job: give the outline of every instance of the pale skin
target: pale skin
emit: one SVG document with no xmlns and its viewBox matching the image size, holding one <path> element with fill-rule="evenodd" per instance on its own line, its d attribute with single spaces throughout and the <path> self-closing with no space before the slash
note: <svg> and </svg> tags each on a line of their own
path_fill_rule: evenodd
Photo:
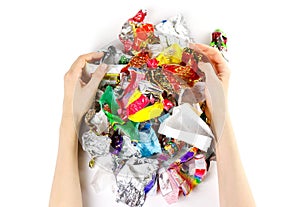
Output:
<svg viewBox="0 0 300 207">
<path fill-rule="evenodd" d="M 101 59 L 103 53 L 93 52 L 79 57 L 73 64 L 70 69 L 65 75 L 63 111 L 60 129 L 59 140 L 59 145 L 56 166 L 50 198 L 49 207 L 83 207 L 82 201 L 81 188 L 79 179 L 78 160 L 78 141 L 77 134 L 81 120 L 90 107 L 94 99 L 99 84 L 107 69 L 106 65 L 100 65 L 92 76 L 90 81 L 86 84 L 80 80 L 85 63 Z M 240 158 L 235 138 L 227 108 L 227 98 L 230 73 L 227 63 L 223 58 L 219 51 L 206 45 L 198 44 L 190 45 L 190 47 L 206 55 L 212 64 L 205 64 L 199 65 L 210 79 L 215 87 L 207 86 L 207 99 L 209 111 L 213 111 L 212 106 L 216 98 L 216 94 L 224 94 L 225 99 L 223 104 L 225 111 L 225 119 L 218 117 L 218 113 L 211 113 L 212 125 L 213 132 L 216 126 L 223 125 L 221 132 L 215 136 L 219 141 L 215 144 L 216 148 L 218 172 L 220 207 L 253 207 L 255 204 Z"/>
</svg>

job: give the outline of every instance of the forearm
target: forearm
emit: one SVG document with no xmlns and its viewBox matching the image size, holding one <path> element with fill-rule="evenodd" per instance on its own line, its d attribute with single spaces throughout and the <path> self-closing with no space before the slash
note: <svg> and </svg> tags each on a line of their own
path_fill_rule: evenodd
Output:
<svg viewBox="0 0 300 207">
<path fill-rule="evenodd" d="M 251 207 L 255 206 L 255 203 L 243 168 L 234 134 L 228 114 L 225 120 L 223 133 L 221 138 L 216 146 L 217 164 L 218 170 L 220 205 L 222 207 Z"/>
<path fill-rule="evenodd" d="M 60 207 L 58 206 L 67 207 L 82 207 L 82 201 L 80 183 L 78 167 L 78 141 L 75 129 L 73 120 L 71 117 L 63 116 L 61 123 L 60 129 L 60 133 L 58 153 L 55 172 L 51 194 L 50 201 L 50 207 Z"/>
</svg>

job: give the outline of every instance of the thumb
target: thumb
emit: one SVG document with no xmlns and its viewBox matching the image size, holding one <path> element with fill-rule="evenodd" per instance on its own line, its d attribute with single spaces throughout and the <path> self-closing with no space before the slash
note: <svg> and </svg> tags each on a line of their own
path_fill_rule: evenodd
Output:
<svg viewBox="0 0 300 207">
<path fill-rule="evenodd" d="M 213 67 L 210 63 L 199 62 L 198 65 L 199 69 L 204 72 L 206 77 L 206 82 L 211 81 L 217 81 L 219 80 Z"/>
<path fill-rule="evenodd" d="M 99 65 L 94 73 L 93 73 L 91 78 L 87 85 L 87 87 L 91 90 L 97 90 L 98 87 L 100 82 L 101 81 L 108 70 L 108 66 L 106 64 L 102 64 L 100 65 Z"/>
</svg>

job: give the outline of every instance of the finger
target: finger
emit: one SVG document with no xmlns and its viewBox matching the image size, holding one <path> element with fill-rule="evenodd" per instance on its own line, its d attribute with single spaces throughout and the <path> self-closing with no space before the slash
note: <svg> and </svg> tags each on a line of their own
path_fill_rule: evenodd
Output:
<svg viewBox="0 0 300 207">
<path fill-rule="evenodd" d="M 80 74 L 83 68 L 85 67 L 86 63 L 86 62 L 90 62 L 98 60 L 102 58 L 103 56 L 103 52 L 93 52 L 79 56 L 75 62 L 72 65 L 70 69 L 70 71 L 71 73 Z"/>
<path fill-rule="evenodd" d="M 198 66 L 200 69 L 201 70 L 205 73 L 206 77 L 206 81 L 214 79 L 214 80 L 217 79 L 218 79 L 216 72 L 213 66 L 209 63 L 206 63 L 200 62 L 199 61 Z"/>
<path fill-rule="evenodd" d="M 190 47 L 193 49 L 200 50 L 200 52 L 206 53 L 204 54 L 208 56 L 209 59 L 210 57 L 212 61 L 219 64 L 220 63 L 226 62 L 225 61 L 222 55 L 219 50 L 215 48 L 208 45 L 202 44 L 190 44 Z"/>
<path fill-rule="evenodd" d="M 92 75 L 91 79 L 88 83 L 87 86 L 89 89 L 89 90 L 95 91 L 93 90 L 97 90 L 98 87 L 101 80 L 102 80 L 108 69 L 108 66 L 105 64 L 101 64 Z"/>
<path fill-rule="evenodd" d="M 210 61 L 213 65 L 215 70 L 216 70 L 217 74 L 223 72 L 225 72 L 227 63 L 226 62 L 224 58 L 218 49 L 212 47 L 204 44 L 191 44 L 188 46 L 196 51 L 203 53 Z"/>
</svg>

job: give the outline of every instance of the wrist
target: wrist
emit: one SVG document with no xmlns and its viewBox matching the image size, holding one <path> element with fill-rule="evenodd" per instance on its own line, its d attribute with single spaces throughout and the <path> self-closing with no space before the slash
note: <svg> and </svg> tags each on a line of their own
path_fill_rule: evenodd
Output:
<svg viewBox="0 0 300 207">
<path fill-rule="evenodd" d="M 65 124 L 72 125 L 72 129 L 76 131 L 74 132 L 78 132 L 79 130 L 80 122 L 81 120 L 80 115 L 76 114 L 73 109 L 72 104 L 64 104 L 63 107 L 62 119 L 62 123 Z"/>
</svg>

